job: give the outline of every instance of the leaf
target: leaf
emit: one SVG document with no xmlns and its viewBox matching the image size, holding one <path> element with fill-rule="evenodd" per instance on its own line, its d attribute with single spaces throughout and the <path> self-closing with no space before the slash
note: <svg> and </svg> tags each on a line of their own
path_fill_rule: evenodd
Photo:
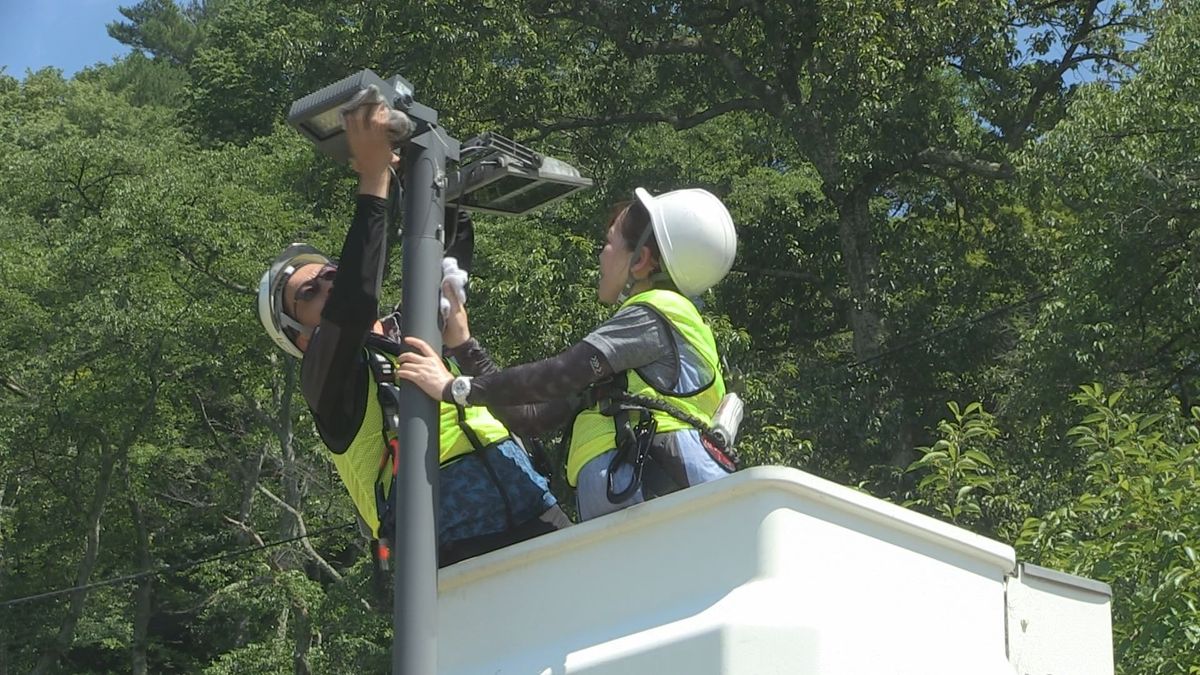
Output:
<svg viewBox="0 0 1200 675">
<path fill-rule="evenodd" d="M 969 450 L 964 453 L 963 457 L 971 459 L 988 468 L 995 469 L 995 465 L 989 457 L 981 451 L 975 450 Z"/>
</svg>

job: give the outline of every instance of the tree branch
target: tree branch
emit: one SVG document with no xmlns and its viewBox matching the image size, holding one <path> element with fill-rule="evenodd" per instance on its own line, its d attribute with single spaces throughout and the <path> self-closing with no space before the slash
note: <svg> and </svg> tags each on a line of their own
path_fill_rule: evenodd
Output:
<svg viewBox="0 0 1200 675">
<path fill-rule="evenodd" d="M 191 252 L 187 251 L 177 243 L 171 246 L 178 253 L 181 258 L 195 269 L 225 288 L 239 294 L 248 295 L 256 294 L 256 290 L 228 280 L 212 271 L 207 265 L 202 265 Z"/>
<path fill-rule="evenodd" d="M 933 148 L 928 148 L 918 153 L 914 158 L 914 164 L 922 166 L 939 166 L 955 168 L 980 177 L 994 179 L 1009 179 L 1015 176 L 1015 172 L 1012 166 L 1003 162 L 991 162 L 970 157 L 956 150 Z"/>
<path fill-rule="evenodd" d="M 23 398 L 29 398 L 30 393 L 5 376 L 0 376 L 0 383 L 6 390 Z"/>
<path fill-rule="evenodd" d="M 735 266 L 729 271 L 749 275 L 776 277 L 797 279 L 820 285 L 826 283 L 822 278 L 810 272 L 788 270 L 766 269 L 748 269 L 743 267 Z"/>
<path fill-rule="evenodd" d="M 658 42 L 635 42 L 618 39 L 618 43 L 622 45 L 627 54 L 636 58 L 643 58 L 647 56 L 659 55 L 701 54 L 708 53 L 707 46 L 697 37 L 687 37 Z"/>
<path fill-rule="evenodd" d="M 311 559 L 329 576 L 337 581 L 341 581 L 342 577 L 313 547 L 307 536 L 307 531 L 303 517 L 298 510 L 281 499 L 259 483 L 257 490 L 288 512 L 296 519 L 298 534 L 302 537 L 299 542 Z"/>
<path fill-rule="evenodd" d="M 769 83 L 753 74 L 745 65 L 741 58 L 731 51 L 725 48 L 715 39 L 709 35 L 705 35 L 701 45 L 705 52 L 719 61 L 733 80 L 735 84 L 743 90 L 754 94 L 765 108 L 776 114 L 780 114 L 784 108 L 783 103 L 777 91 Z"/>
<path fill-rule="evenodd" d="M 1037 112 L 1045 98 L 1051 91 L 1061 86 L 1063 76 L 1076 62 L 1075 52 L 1081 47 L 1083 40 L 1094 28 L 1093 24 L 1100 0 L 1091 0 L 1083 14 L 1082 18 L 1069 39 L 1069 43 L 1053 72 L 1036 85 L 1034 90 L 1013 127 L 1011 135 L 1007 134 L 1005 140 L 1010 148 L 1017 148 L 1024 139 L 1025 133 L 1032 124 Z"/>
<path fill-rule="evenodd" d="M 667 123 L 677 130 L 688 129 L 730 112 L 742 110 L 755 110 L 765 107 L 755 99 L 742 98 L 723 102 L 693 114 L 680 116 L 672 113 L 647 111 L 647 112 L 622 113 L 594 118 L 571 118 L 548 123 L 534 123 L 534 127 L 539 130 L 534 139 L 541 139 L 554 132 L 575 129 L 600 127 L 625 124 Z"/>
</svg>

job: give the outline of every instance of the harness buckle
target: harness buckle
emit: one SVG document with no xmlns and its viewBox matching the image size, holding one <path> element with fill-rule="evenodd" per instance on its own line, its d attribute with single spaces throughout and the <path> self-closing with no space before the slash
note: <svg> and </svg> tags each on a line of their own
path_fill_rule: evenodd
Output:
<svg viewBox="0 0 1200 675">
<path fill-rule="evenodd" d="M 616 450 L 609 465 L 607 475 L 607 497 L 610 503 L 618 504 L 630 498 L 641 489 L 643 472 L 657 430 L 658 422 L 648 410 L 625 406 L 621 406 L 614 418 L 616 430 Z M 616 490 L 617 472 L 623 464 L 629 464 L 633 472 L 628 485 L 622 490 Z M 641 410 L 642 416 L 635 428 L 629 425 L 628 412 L 632 410 Z"/>
</svg>

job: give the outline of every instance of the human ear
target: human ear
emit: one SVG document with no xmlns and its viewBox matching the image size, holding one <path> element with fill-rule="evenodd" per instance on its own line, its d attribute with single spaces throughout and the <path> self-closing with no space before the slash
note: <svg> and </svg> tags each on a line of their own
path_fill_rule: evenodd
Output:
<svg viewBox="0 0 1200 675">
<path fill-rule="evenodd" d="M 649 277 L 654 271 L 657 266 L 657 262 L 649 246 L 642 246 L 636 260 L 630 268 L 630 272 L 634 277 L 639 279 Z"/>
</svg>

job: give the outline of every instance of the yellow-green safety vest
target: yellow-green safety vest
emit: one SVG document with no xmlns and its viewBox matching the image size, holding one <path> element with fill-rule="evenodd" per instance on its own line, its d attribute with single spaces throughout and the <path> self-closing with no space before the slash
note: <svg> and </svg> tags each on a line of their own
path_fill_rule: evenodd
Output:
<svg viewBox="0 0 1200 675">
<path fill-rule="evenodd" d="M 658 391 L 634 370 L 628 373 L 628 393 L 662 400 L 709 424 L 725 392 L 715 341 L 711 331 L 692 302 L 677 292 L 661 289 L 654 289 L 632 296 L 621 305 L 621 309 L 633 305 L 646 305 L 666 318 L 674 328 L 703 359 L 714 379 L 689 396 Z M 586 463 L 617 446 L 614 418 L 601 414 L 598 404 L 583 411 L 577 416 L 573 427 L 567 461 L 567 478 L 570 485 L 576 486 L 579 472 Z M 663 412 L 653 411 L 659 433 L 691 428 L 689 424 Z"/>
<path fill-rule="evenodd" d="M 384 455 L 386 444 L 384 436 L 382 406 L 378 399 L 378 386 L 373 368 L 369 368 L 367 400 L 376 404 L 367 404 L 359 430 L 345 452 L 332 455 L 334 464 L 359 513 L 374 535 L 378 537 L 379 519 L 376 503 L 376 481 L 383 476 L 385 496 L 390 489 L 391 459 L 387 460 L 384 472 L 380 473 L 380 463 Z M 439 461 L 441 465 L 474 450 L 470 440 L 459 426 L 458 409 L 454 404 L 440 402 Z M 464 410 L 465 424 L 472 429 L 483 447 L 502 440 L 510 435 L 501 422 L 495 419 L 485 407 L 469 407 Z M 446 361 L 448 367 L 456 376 L 459 372 L 454 362 Z"/>
</svg>

